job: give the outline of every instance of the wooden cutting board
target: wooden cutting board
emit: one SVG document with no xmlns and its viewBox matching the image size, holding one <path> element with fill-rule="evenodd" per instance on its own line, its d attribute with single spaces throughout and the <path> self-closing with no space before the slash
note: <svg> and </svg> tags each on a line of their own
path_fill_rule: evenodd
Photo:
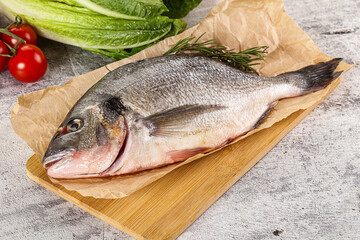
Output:
<svg viewBox="0 0 360 240">
<path fill-rule="evenodd" d="M 320 101 L 311 107 L 294 113 L 287 118 L 277 123 L 270 128 L 263 130 L 248 137 L 215 153 L 178 168 L 155 182 L 127 197 L 119 199 L 97 199 L 90 197 L 84 197 L 74 191 L 69 191 L 62 187 L 51 182 L 47 176 L 38 158 L 34 155 L 28 161 L 26 167 L 29 178 L 40 184 L 79 207 L 126 233 L 138 239 L 175 239 L 225 192 L 267 153 L 293 128 L 321 102 Z M 329 93 L 335 88 L 335 83 Z"/>
</svg>

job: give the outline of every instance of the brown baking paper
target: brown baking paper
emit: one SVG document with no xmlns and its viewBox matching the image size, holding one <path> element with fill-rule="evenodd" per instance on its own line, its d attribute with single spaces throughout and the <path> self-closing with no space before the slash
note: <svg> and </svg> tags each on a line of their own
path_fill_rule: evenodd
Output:
<svg viewBox="0 0 360 240">
<path fill-rule="evenodd" d="M 16 133 L 26 141 L 40 159 L 43 155 L 49 142 L 69 110 L 84 93 L 95 83 L 108 73 L 123 65 L 133 61 L 162 55 L 167 50 L 180 39 L 191 36 L 199 37 L 203 32 L 207 33 L 201 40 L 215 39 L 221 44 L 238 51 L 257 46 L 269 46 L 267 60 L 256 67 L 260 74 L 266 76 L 273 76 L 284 72 L 296 70 L 311 64 L 332 59 L 323 53 L 300 27 L 286 14 L 281 0 L 226 0 L 214 8 L 201 23 L 174 37 L 168 38 L 149 48 L 127 59 L 116 62 L 89 73 L 75 77 L 63 86 L 57 87 L 52 87 L 21 96 L 12 111 L 11 122 Z M 126 196 L 158 179 L 175 169 L 208 154 L 200 154 L 183 162 L 134 174 L 107 178 L 100 178 L 65 180 L 52 180 L 70 190 L 75 190 L 84 196 L 92 196 L 98 198 L 118 198 Z M 271 127 L 275 123 L 287 117 L 298 110 L 310 107 L 322 100 L 331 86 L 325 89 L 300 97 L 282 100 L 278 104 L 260 126 L 237 140 L 238 141 L 262 129 Z M 351 66 L 342 62 L 337 70 L 349 70 Z M 336 79 L 332 84 L 337 84 L 340 79 Z"/>
</svg>

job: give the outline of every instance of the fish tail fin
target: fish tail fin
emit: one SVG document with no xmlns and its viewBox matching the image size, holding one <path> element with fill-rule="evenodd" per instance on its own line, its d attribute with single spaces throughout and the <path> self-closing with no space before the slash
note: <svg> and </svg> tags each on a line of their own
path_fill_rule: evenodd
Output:
<svg viewBox="0 0 360 240">
<path fill-rule="evenodd" d="M 329 85 L 333 80 L 337 78 L 341 75 L 342 71 L 338 72 L 334 72 L 337 67 L 343 58 L 336 58 L 326 62 L 322 62 L 317 64 L 308 66 L 292 73 L 303 75 L 302 76 L 303 81 L 299 81 L 299 79 L 296 79 L 295 85 L 301 88 L 306 93 L 322 89 Z"/>
</svg>

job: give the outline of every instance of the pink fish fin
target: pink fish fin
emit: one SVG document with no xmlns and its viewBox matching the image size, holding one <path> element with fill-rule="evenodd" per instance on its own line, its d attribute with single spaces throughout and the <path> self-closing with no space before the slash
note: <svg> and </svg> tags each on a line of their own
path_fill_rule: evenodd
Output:
<svg viewBox="0 0 360 240">
<path fill-rule="evenodd" d="M 269 114 L 273 107 L 275 107 L 277 105 L 278 101 L 276 101 L 270 104 L 269 105 L 267 109 L 260 117 L 256 124 L 254 125 L 253 129 L 254 129 L 260 125 L 263 121 Z"/>
<path fill-rule="evenodd" d="M 177 162 L 185 160 L 191 157 L 201 153 L 209 152 L 211 149 L 212 148 L 204 147 L 200 147 L 191 149 L 173 150 L 166 153 L 174 162 Z"/>
<path fill-rule="evenodd" d="M 139 119 L 150 131 L 150 136 L 170 136 L 180 134 L 186 132 L 185 126 L 190 123 L 198 116 L 202 114 L 207 113 L 214 111 L 220 110 L 227 107 L 216 105 L 206 105 L 191 104 L 164 110 L 144 118 Z"/>
</svg>

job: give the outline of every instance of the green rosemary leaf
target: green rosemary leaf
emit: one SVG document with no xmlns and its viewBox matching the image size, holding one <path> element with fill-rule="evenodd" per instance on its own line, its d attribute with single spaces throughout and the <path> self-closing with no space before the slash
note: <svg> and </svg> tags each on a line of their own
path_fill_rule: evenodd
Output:
<svg viewBox="0 0 360 240">
<path fill-rule="evenodd" d="M 235 52 L 231 50 L 224 46 L 218 46 L 218 45 L 215 39 L 213 39 L 202 42 L 199 41 L 204 34 L 197 38 L 193 37 L 190 37 L 180 40 L 171 48 L 162 55 L 192 53 L 203 55 L 221 61 L 238 68 L 243 71 L 257 72 L 252 66 L 261 64 L 257 61 L 263 61 L 267 53 L 267 46 L 263 46 L 250 48 L 240 52 Z"/>
</svg>

